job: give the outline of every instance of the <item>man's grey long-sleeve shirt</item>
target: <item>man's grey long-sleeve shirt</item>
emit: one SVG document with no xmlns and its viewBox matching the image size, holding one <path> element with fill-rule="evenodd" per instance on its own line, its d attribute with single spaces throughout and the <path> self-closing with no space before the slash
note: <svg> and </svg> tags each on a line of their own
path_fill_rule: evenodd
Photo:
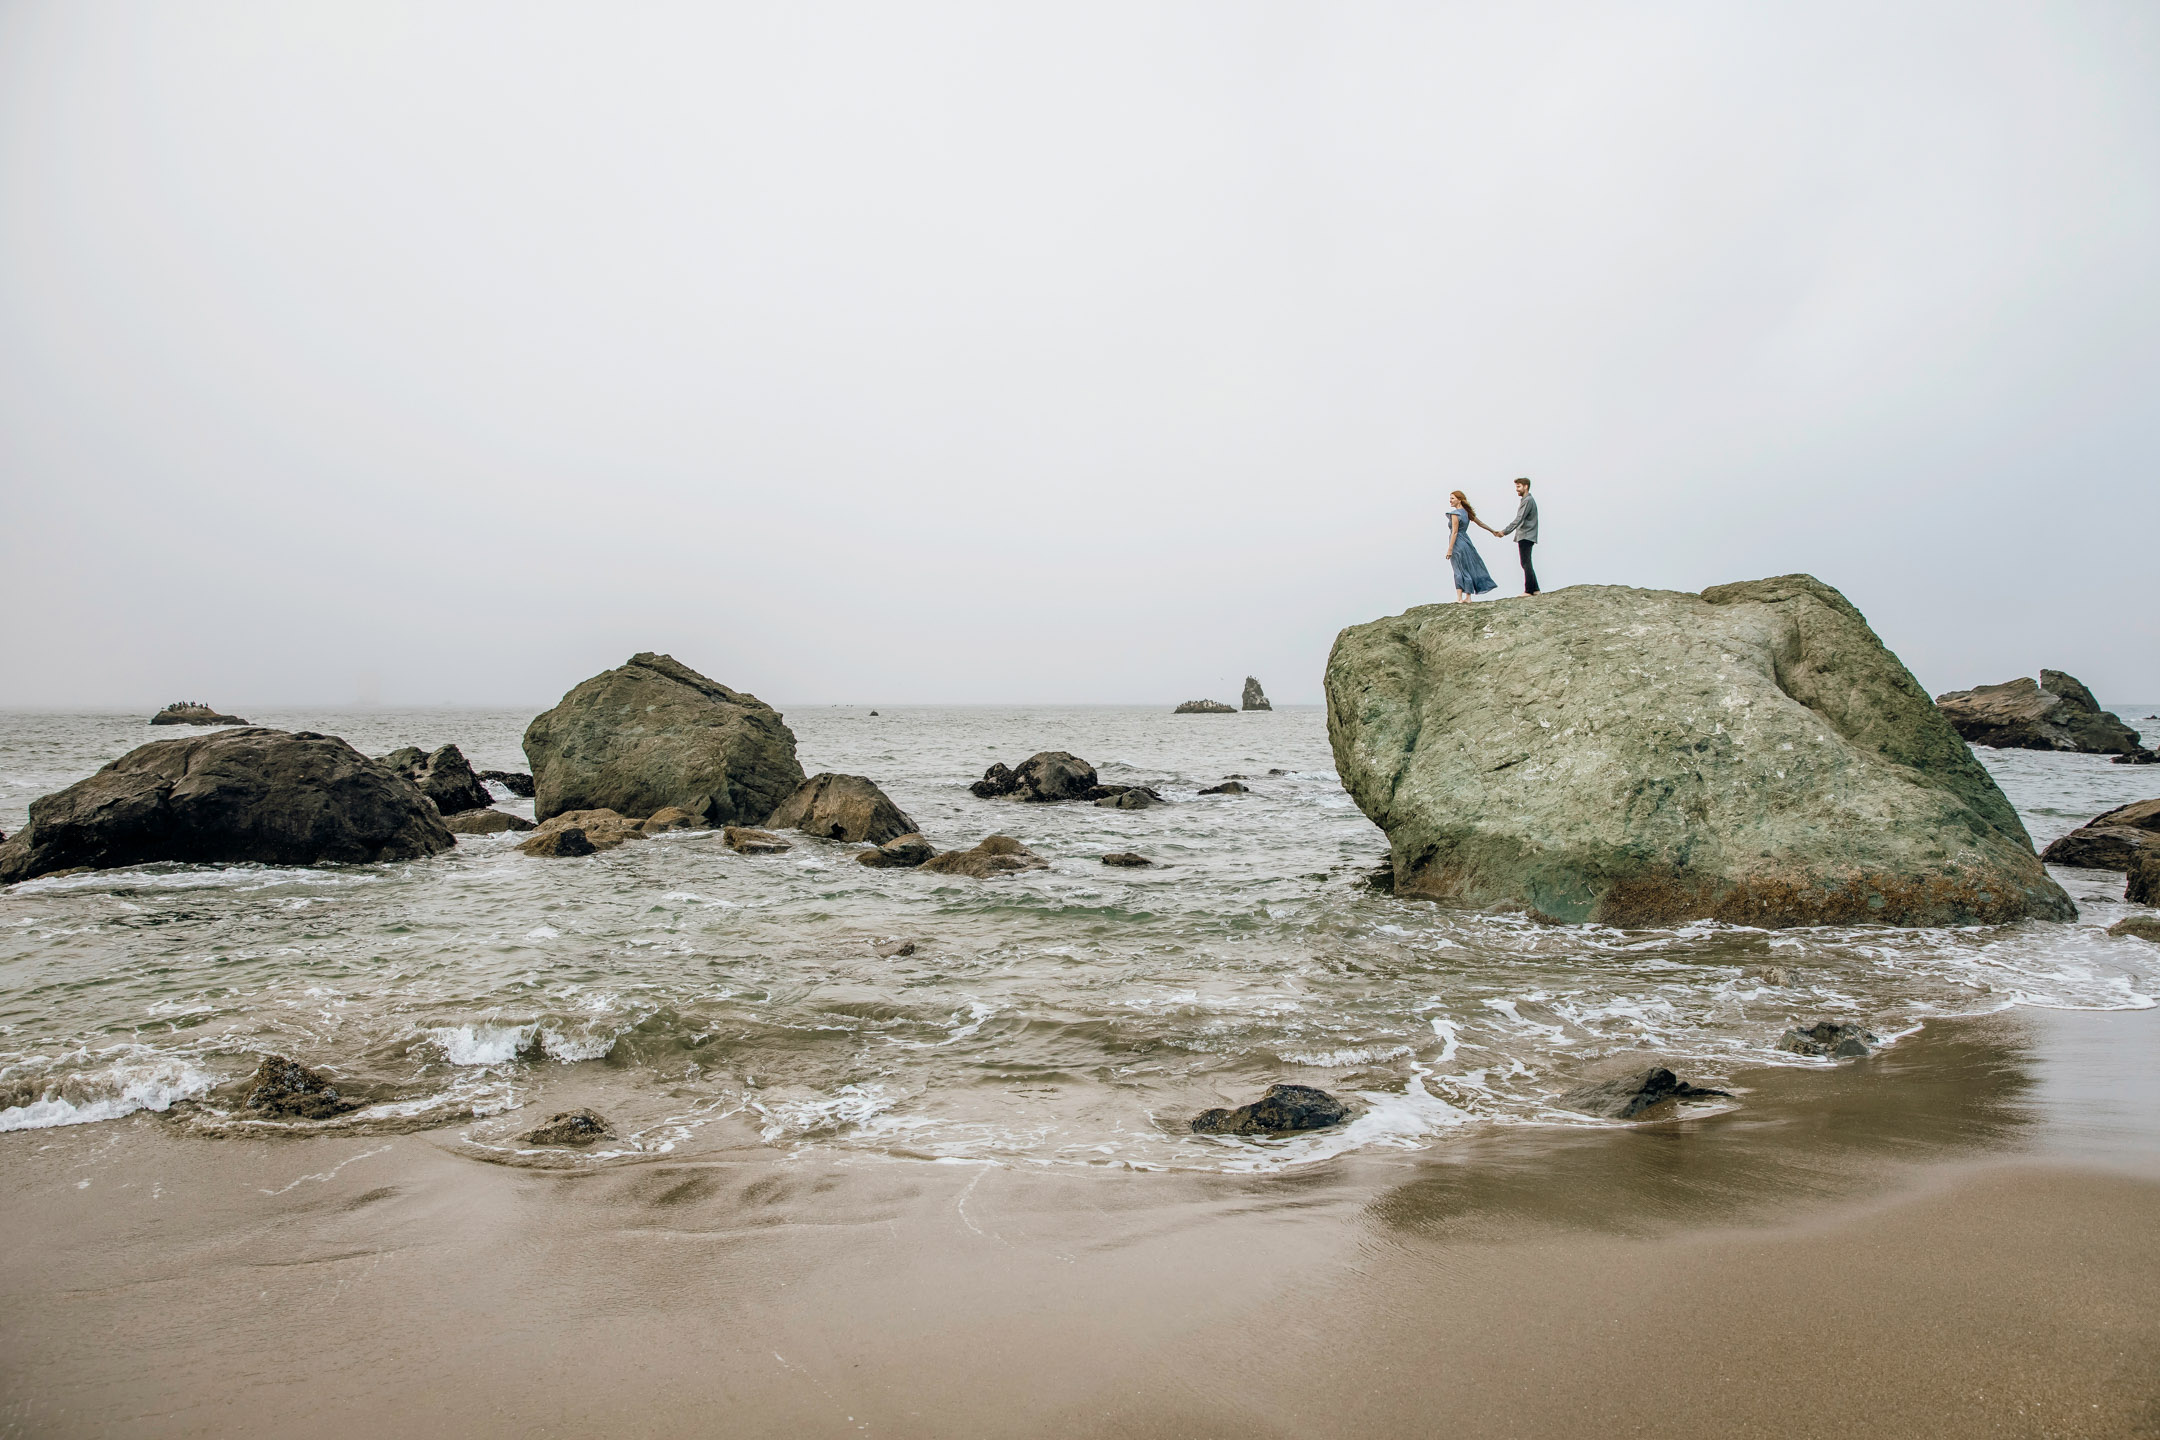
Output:
<svg viewBox="0 0 2160 1440">
<path fill-rule="evenodd" d="M 1518 511 L 1511 523 L 1500 532 L 1503 536 L 1515 532 L 1517 540 L 1535 543 L 1538 539 L 1538 508 L 1534 497 L 1526 494 L 1521 499 Z"/>
</svg>

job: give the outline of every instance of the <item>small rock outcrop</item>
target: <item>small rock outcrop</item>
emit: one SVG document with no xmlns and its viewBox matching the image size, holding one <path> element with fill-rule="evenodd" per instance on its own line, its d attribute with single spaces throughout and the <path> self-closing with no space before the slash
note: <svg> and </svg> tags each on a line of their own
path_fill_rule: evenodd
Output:
<svg viewBox="0 0 2160 1440">
<path fill-rule="evenodd" d="M 1243 711 L 1271 711 L 1272 707 L 1256 677 L 1248 676 L 1245 681 L 1241 705 Z"/>
<path fill-rule="evenodd" d="M 1678 1078 L 1669 1068 L 1652 1067 L 1607 1080 L 1585 1084 L 1563 1094 L 1555 1104 L 1564 1109 L 1613 1120 L 1632 1120 L 1668 1103 L 1688 1099 L 1729 1098 L 1729 1092 L 1693 1085 Z"/>
<path fill-rule="evenodd" d="M 615 848 L 628 841 L 646 839 L 641 823 L 607 809 L 569 811 L 540 822 L 532 836 L 518 845 L 519 850 L 529 854 L 556 857 L 581 855 Z M 577 831 L 577 840 L 559 839 L 572 831 Z"/>
<path fill-rule="evenodd" d="M 615 1131 L 605 1117 L 587 1107 L 554 1114 L 538 1126 L 518 1137 L 522 1143 L 545 1146 L 580 1147 L 605 1139 L 615 1138 Z"/>
<path fill-rule="evenodd" d="M 1011 797 L 1033 803 L 1053 803 L 1086 798 L 1099 784 L 1094 766 L 1067 752 L 1039 752 L 1014 770 L 996 762 L 986 771 L 984 777 L 970 786 L 971 793 L 981 798 Z"/>
<path fill-rule="evenodd" d="M 1231 779 L 1214 786 L 1200 789 L 1197 793 L 1201 795 L 1241 795 L 1251 793 L 1248 787 L 1236 779 Z"/>
<path fill-rule="evenodd" d="M 792 849 L 793 842 L 771 831 L 759 828 L 742 826 L 728 826 L 723 829 L 723 842 L 730 850 L 749 855 L 763 855 L 784 853 Z"/>
<path fill-rule="evenodd" d="M 2141 855 L 2160 852 L 2160 798 L 2114 808 L 2050 844 L 2042 853 L 2043 862 L 2067 867 L 2128 871 Z"/>
<path fill-rule="evenodd" d="M 1002 835 L 991 835 L 970 850 L 942 852 L 919 866 L 922 872 L 976 878 L 989 878 L 999 875 L 1047 867 L 1048 862 L 1014 838 Z"/>
<path fill-rule="evenodd" d="M 1233 1109 L 1217 1108 L 1204 1111 L 1189 1122 L 1193 1134 L 1263 1135 L 1323 1129 L 1338 1125 L 1349 1117 L 1349 1109 L 1341 1100 L 1318 1088 L 1296 1084 L 1272 1084 L 1259 1101 Z"/>
<path fill-rule="evenodd" d="M 152 725 L 227 725 L 244 726 L 250 723 L 242 718 L 217 712 L 214 708 L 199 702 L 176 702 L 163 708 L 148 723 Z"/>
<path fill-rule="evenodd" d="M 530 774 L 523 772 L 510 772 L 498 770 L 478 771 L 478 777 L 481 781 L 501 784 L 519 798 L 534 798 L 536 790 L 534 779 Z"/>
<path fill-rule="evenodd" d="M 481 835 L 531 831 L 536 828 L 533 822 L 513 813 L 492 809 L 466 811 L 443 819 L 444 826 L 454 835 Z"/>
<path fill-rule="evenodd" d="M 1999 748 L 2020 748 L 2100 754 L 2133 755 L 2141 751 L 2140 736 L 2111 712 L 2103 711 L 2089 689 L 2074 677 L 2058 671 L 2042 669 L 2037 685 L 2030 677 L 1940 695 L 1935 702 L 1963 738 L 1973 744 Z"/>
<path fill-rule="evenodd" d="M 2111 936 L 2137 938 L 2160 945 L 2160 915 L 2136 915 L 2119 920 L 2109 927 L 2106 933 Z"/>
<path fill-rule="evenodd" d="M 667 656 L 646 652 L 573 688 L 555 708 L 533 720 L 522 741 L 535 783 L 535 819 L 542 821 L 571 810 L 601 809 L 641 817 L 675 805 L 713 825 L 759 824 L 804 780 L 793 735 L 777 712 L 754 697 L 715 682 Z"/>
<path fill-rule="evenodd" d="M 280 1118 L 326 1119 L 360 1108 L 363 1102 L 345 1099 L 331 1081 L 282 1055 L 265 1056 L 252 1078 L 243 1103 L 245 1108 Z"/>
<path fill-rule="evenodd" d="M 380 763 L 412 780 L 445 817 L 464 812 L 489 808 L 494 801 L 457 746 L 452 743 L 424 753 L 417 747 L 405 747 L 378 758 Z"/>
<path fill-rule="evenodd" d="M 1096 797 L 1093 802 L 1099 808 L 1130 810 L 1144 809 L 1165 803 L 1162 796 L 1151 788 L 1140 786 L 1118 786 L 1114 787 L 1096 787 L 1110 789 L 1111 793 Z"/>
<path fill-rule="evenodd" d="M 699 831 L 711 828 L 704 820 L 679 807 L 664 807 L 639 823 L 639 831 L 648 836 L 661 833 L 680 831 Z"/>
<path fill-rule="evenodd" d="M 1431 605 L 1341 632 L 1326 668 L 1329 733 L 1340 777 L 1353 799 L 1388 835 L 1398 894 L 1475 907 L 1507 907 L 1561 922 L 1664 926 L 1702 917 L 1764 927 L 1842 923 L 1929 925 L 2074 918 L 2074 905 L 2040 864 L 2018 815 L 1967 745 L 1842 594 L 1808 575 L 1714 587 L 1699 594 L 1580 584 L 1520 606 Z"/>
<path fill-rule="evenodd" d="M 1136 868 L 1151 867 L 1156 863 L 1150 859 L 1135 852 L 1114 852 L 1101 857 L 1102 863 L 1108 866 L 1123 868 Z"/>
<path fill-rule="evenodd" d="M 82 781 L 31 803 L 28 823 L 0 848 L 0 883 L 13 883 L 62 869 L 117 867 L 157 861 L 302 865 L 410 860 L 450 850 L 456 843 L 431 802 L 410 782 L 333 737 L 252 727 L 150 742 L 113 761 Z"/>
<path fill-rule="evenodd" d="M 912 832 L 897 837 L 874 848 L 859 853 L 856 858 L 860 864 L 876 868 L 916 868 L 931 860 L 937 853 L 932 845 L 920 834 Z"/>
<path fill-rule="evenodd" d="M 1787 1030 L 1780 1039 L 1778 1049 L 1801 1055 L 1842 1059 L 1863 1057 L 1872 1053 L 1881 1042 L 1878 1037 L 1857 1023 L 1819 1020 Z"/>
<path fill-rule="evenodd" d="M 2124 898 L 2125 902 L 2160 907 L 2160 847 L 2141 853 L 2127 871 Z"/>
<path fill-rule="evenodd" d="M 918 830 L 915 822 L 897 808 L 878 786 L 865 777 L 827 772 L 808 778 L 777 806 L 763 824 L 770 830 L 795 829 L 821 838 L 877 845 Z"/>
<path fill-rule="evenodd" d="M 1173 714 L 1238 714 L 1237 707 L 1214 700 L 1200 699 L 1183 702 L 1174 708 Z"/>
</svg>

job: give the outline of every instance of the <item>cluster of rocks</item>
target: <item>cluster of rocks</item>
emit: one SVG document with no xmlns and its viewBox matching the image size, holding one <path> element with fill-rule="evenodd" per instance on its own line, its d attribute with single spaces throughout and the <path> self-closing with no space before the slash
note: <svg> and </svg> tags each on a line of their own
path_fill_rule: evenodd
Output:
<svg viewBox="0 0 2160 1440">
<path fill-rule="evenodd" d="M 157 712 L 148 723 L 152 725 L 232 725 L 243 726 L 249 723 L 243 718 L 221 713 L 203 702 L 173 702 Z"/>
<path fill-rule="evenodd" d="M 2157 757 L 2142 745 L 2140 735 L 2111 712 L 2102 710 L 2089 689 L 2074 677 L 2059 671 L 2042 669 L 2037 684 L 2030 676 L 1937 696 L 1935 703 L 1963 739 L 1975 745 L 2115 755 L 2120 763 L 2152 763 Z"/>
</svg>

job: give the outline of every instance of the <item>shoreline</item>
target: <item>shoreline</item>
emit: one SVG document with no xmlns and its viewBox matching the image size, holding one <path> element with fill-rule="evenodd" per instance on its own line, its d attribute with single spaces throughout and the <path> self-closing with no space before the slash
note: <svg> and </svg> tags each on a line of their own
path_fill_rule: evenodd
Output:
<svg viewBox="0 0 2160 1440">
<path fill-rule="evenodd" d="M 448 1147 L 455 1130 L 335 1139 L 204 1139 L 152 1116 L 0 1137 L 0 1193 L 17 1243 L 0 1262 L 0 1435 L 369 1433 L 456 1428 L 475 1433 L 1073 1435 L 1833 1435 L 1864 1423 L 1896 1435 L 2135 1435 L 2160 1421 L 2160 1011 L 2013 1011 L 1945 1022 L 1850 1066 L 1747 1071 L 1736 1110 L 1631 1128 L 1496 1127 L 1421 1151 L 1356 1154 L 1269 1176 L 1069 1170 L 755 1150 L 568 1173 L 474 1163 Z"/>
</svg>

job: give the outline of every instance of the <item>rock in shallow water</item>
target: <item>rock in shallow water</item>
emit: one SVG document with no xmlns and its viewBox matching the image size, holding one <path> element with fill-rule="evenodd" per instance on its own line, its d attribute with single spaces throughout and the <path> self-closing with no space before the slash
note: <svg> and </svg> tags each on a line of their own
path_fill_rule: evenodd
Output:
<svg viewBox="0 0 2160 1440">
<path fill-rule="evenodd" d="M 1879 1038 L 1858 1023 L 1819 1020 L 1787 1030 L 1779 1040 L 1778 1049 L 1809 1056 L 1844 1059 L 1868 1056 L 1880 1042 Z"/>
<path fill-rule="evenodd" d="M 1390 838 L 1398 894 L 1474 906 L 1517 908 L 1557 921 L 1659 926 L 1702 917 L 1768 927 L 1835 923 L 1958 924 L 2075 916 L 2069 897 L 2046 875 L 2013 808 L 1962 740 L 1842 595 L 1809 576 L 1788 576 L 1688 594 L 1593 585 L 1479 606 L 1436 604 L 1341 632 L 1326 671 L 1330 738 L 1345 789 Z"/>
<path fill-rule="evenodd" d="M 702 819 L 679 807 L 666 807 L 649 816 L 638 825 L 640 832 L 648 836 L 666 832 L 706 830 L 710 828 Z"/>
<path fill-rule="evenodd" d="M 666 656 L 643 651 L 622 666 L 581 683 L 527 728 L 523 743 L 535 782 L 535 817 L 542 821 L 572 810 L 603 809 L 641 817 L 675 805 L 713 825 L 761 823 L 804 779 L 792 734 L 777 712 L 750 695 L 717 683 Z"/>
<path fill-rule="evenodd" d="M 646 839 L 641 823 L 610 810 L 597 809 L 566 812 L 550 818 L 539 825 L 532 836 L 517 847 L 525 853 L 548 856 L 574 856 L 615 848 L 629 841 Z M 579 839 L 572 841 L 555 839 L 573 830 L 578 831 Z"/>
<path fill-rule="evenodd" d="M 2138 938 L 2160 945 L 2160 915 L 2139 915 L 2124 918 L 2109 927 L 2106 933 L 2111 936 Z"/>
<path fill-rule="evenodd" d="M 1669 1068 L 1652 1067 L 1607 1080 L 1585 1084 L 1563 1094 L 1556 1103 L 1562 1108 L 1607 1119 L 1626 1120 L 1637 1119 L 1652 1109 L 1682 1099 L 1729 1098 L 1729 1092 L 1696 1086 L 1679 1079 Z"/>
<path fill-rule="evenodd" d="M 587 1107 L 558 1113 L 518 1138 L 524 1143 L 547 1146 L 585 1146 L 600 1140 L 615 1138 L 615 1132 L 605 1117 Z"/>
<path fill-rule="evenodd" d="M 1249 788 L 1236 779 L 1229 779 L 1217 785 L 1199 790 L 1198 795 L 1239 795 L 1251 793 Z"/>
<path fill-rule="evenodd" d="M 921 834 L 912 832 L 894 838 L 875 848 L 861 852 L 856 857 L 859 863 L 875 868 L 915 868 L 935 857 L 936 850 Z"/>
<path fill-rule="evenodd" d="M 1067 752 L 1037 752 L 1016 769 L 1009 769 L 1001 763 L 994 763 L 980 780 L 970 786 L 971 793 L 981 798 L 1013 797 L 1032 803 L 1052 803 L 1085 798 L 1098 784 L 1096 771 L 1091 764 Z"/>
<path fill-rule="evenodd" d="M 583 829 L 575 825 L 564 825 L 545 830 L 516 847 L 524 853 L 543 858 L 579 858 L 597 853 L 598 849 Z"/>
<path fill-rule="evenodd" d="M 479 835 L 531 831 L 535 829 L 534 823 L 510 812 L 491 809 L 467 811 L 445 818 L 443 823 L 454 834 L 466 834 Z"/>
<path fill-rule="evenodd" d="M 741 826 L 727 826 L 723 831 L 723 842 L 730 850 L 749 855 L 764 855 L 784 853 L 791 849 L 793 842 L 771 831 L 758 828 Z"/>
<path fill-rule="evenodd" d="M 1215 1108 L 1203 1112 L 1190 1122 L 1193 1133 L 1210 1134 L 1257 1135 L 1325 1129 L 1341 1123 L 1350 1116 L 1348 1106 L 1322 1089 L 1298 1084 L 1271 1085 L 1260 1100 L 1234 1109 Z"/>
<path fill-rule="evenodd" d="M 449 850 L 456 843 L 431 802 L 407 779 L 359 753 L 340 739 L 309 733 L 246 728 L 147 743 L 66 789 L 31 802 L 28 824 L 0 848 L 0 883 L 11 883 L 66 869 L 116 867 L 157 861 L 302 865 L 415 859 Z"/>
<path fill-rule="evenodd" d="M 500 783 L 510 790 L 512 794 L 521 798 L 534 798 L 536 787 L 532 776 L 526 773 L 495 770 L 478 771 L 478 778 L 484 782 Z"/>
<path fill-rule="evenodd" d="M 2135 754 L 2140 751 L 2139 736 L 2111 712 L 2101 710 L 2089 689 L 2074 677 L 2058 671 L 2042 669 L 2038 685 L 2029 677 L 1942 695 L 1935 702 L 1961 736 L 1971 743 L 1998 748 L 2020 748 L 2102 754 Z"/>
<path fill-rule="evenodd" d="M 2160 852 L 2160 798 L 2129 804 L 2107 811 L 2050 844 L 2042 854 L 2043 862 L 2074 868 L 2108 869 L 2126 871 L 2144 854 Z"/>
<path fill-rule="evenodd" d="M 1048 862 L 1012 837 L 992 834 L 970 850 L 943 852 L 919 866 L 921 872 L 977 878 L 989 878 L 998 875 L 1047 867 Z"/>
<path fill-rule="evenodd" d="M 492 807 L 493 800 L 456 745 L 445 745 L 425 754 L 417 747 L 405 747 L 378 758 L 378 762 L 410 779 L 434 803 L 441 814 L 447 816 Z"/>
<path fill-rule="evenodd" d="M 362 1102 L 345 1099 L 329 1080 L 282 1055 L 266 1055 L 255 1073 L 244 1101 L 246 1108 L 279 1117 L 315 1119 L 329 1118 L 361 1107 Z"/>
<path fill-rule="evenodd" d="M 918 827 L 867 777 L 826 772 L 807 779 L 776 807 L 764 824 L 770 830 L 795 829 L 821 838 L 876 845 L 916 832 Z"/>
<path fill-rule="evenodd" d="M 1124 868 L 1140 868 L 1153 866 L 1155 862 L 1135 852 L 1114 852 L 1101 857 L 1102 863 L 1108 866 Z"/>
</svg>

